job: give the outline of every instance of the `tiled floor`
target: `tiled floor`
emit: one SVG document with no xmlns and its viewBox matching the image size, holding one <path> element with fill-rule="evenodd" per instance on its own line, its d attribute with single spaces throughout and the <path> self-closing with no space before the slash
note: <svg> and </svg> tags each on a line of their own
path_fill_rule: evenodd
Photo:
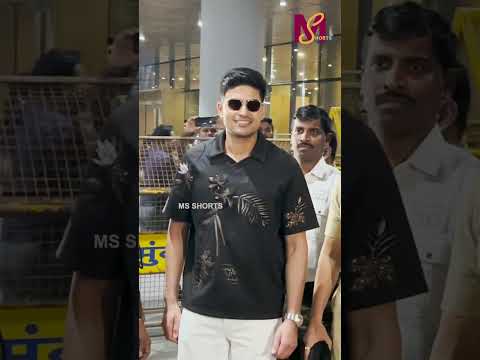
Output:
<svg viewBox="0 0 480 360">
<path fill-rule="evenodd" d="M 177 345 L 173 343 L 166 341 L 164 337 L 152 337 L 152 341 L 151 352 L 150 356 L 147 360 L 177 360 Z"/>
</svg>

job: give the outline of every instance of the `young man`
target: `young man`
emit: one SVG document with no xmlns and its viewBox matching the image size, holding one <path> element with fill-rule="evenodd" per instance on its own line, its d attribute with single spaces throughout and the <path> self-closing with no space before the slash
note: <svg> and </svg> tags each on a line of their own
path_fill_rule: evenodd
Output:
<svg viewBox="0 0 480 360">
<path fill-rule="evenodd" d="M 383 8 L 375 17 L 369 36 L 362 80 L 362 89 L 364 104 L 370 123 L 381 143 L 392 166 L 398 183 L 429 287 L 428 294 L 404 300 L 398 304 L 399 317 L 403 338 L 403 349 L 404 359 L 450 358 L 459 338 L 459 330 L 468 319 L 479 314 L 472 299 L 479 295 L 478 276 L 478 262 L 471 254 L 477 253 L 480 236 L 480 197 L 478 190 L 479 167 L 478 161 L 464 151 L 446 143 L 438 126 L 444 105 L 450 101 L 450 90 L 447 85 L 451 70 L 457 67 L 456 50 L 456 39 L 447 22 L 436 13 L 412 2 Z M 436 341 L 435 353 L 430 354 L 441 320 L 447 324 Z M 453 257 L 457 263 L 449 261 L 452 252 L 464 255 Z M 451 280 L 446 288 L 447 271 Z"/>
<path fill-rule="evenodd" d="M 392 360 L 401 358 L 401 343 L 395 304 L 400 299 L 424 292 L 426 288 L 417 252 L 399 192 L 391 169 L 379 143 L 370 129 L 358 120 L 351 119 L 342 111 L 342 172 L 341 197 L 339 179 L 333 192 L 325 233 L 325 237 L 318 263 L 310 324 L 304 340 L 307 354 L 316 342 L 325 341 L 331 346 L 332 342 L 322 324 L 323 314 L 336 282 L 342 265 L 342 295 L 345 308 L 348 339 L 343 339 L 349 346 L 342 355 L 347 359 Z M 334 359 L 340 359 L 338 332 L 335 328 L 333 351 Z M 367 157 L 369 161 L 361 161 Z"/>
<path fill-rule="evenodd" d="M 166 213 L 170 220 L 168 233 L 166 306 L 164 328 L 167 339 L 178 342 L 178 360 L 286 359 L 296 347 L 298 329 L 302 321 L 300 311 L 307 260 L 307 246 L 305 232 L 318 226 L 315 214 L 302 171 L 294 159 L 285 152 L 269 142 L 259 132 L 260 122 L 264 115 L 263 103 L 267 86 L 261 74 L 248 68 L 235 68 L 228 72 L 221 81 L 221 98 L 216 107 L 227 129 L 215 137 L 196 146 L 187 153 L 178 173 L 177 185 L 173 188 L 166 206 Z M 177 304 L 178 286 L 183 268 L 183 313 Z"/>
<path fill-rule="evenodd" d="M 312 302 L 314 281 L 318 259 L 323 242 L 326 222 L 330 200 L 330 196 L 336 180 L 340 173 L 336 168 L 327 164 L 323 156 L 333 131 L 331 127 L 331 121 L 327 113 L 322 109 L 313 105 L 309 105 L 298 108 L 292 126 L 291 142 L 294 156 L 302 169 L 316 213 L 319 224 L 318 228 L 307 231 L 308 257 L 307 275 L 303 298 L 303 309 L 308 316 Z M 290 359 L 300 359 L 304 349 L 297 349 Z"/>
<path fill-rule="evenodd" d="M 274 130 L 274 128 L 273 123 L 271 118 L 263 118 L 260 125 L 260 130 L 262 134 L 263 134 L 265 138 L 273 138 Z"/>
</svg>

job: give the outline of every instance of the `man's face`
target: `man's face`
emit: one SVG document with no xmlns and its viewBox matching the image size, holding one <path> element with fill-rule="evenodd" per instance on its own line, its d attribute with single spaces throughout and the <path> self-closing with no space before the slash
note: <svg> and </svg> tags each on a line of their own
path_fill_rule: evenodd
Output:
<svg viewBox="0 0 480 360">
<path fill-rule="evenodd" d="M 119 67 L 131 66 L 138 63 L 138 55 L 134 49 L 134 42 L 131 37 L 127 37 L 123 34 L 117 34 L 112 43 L 107 50 L 108 58 L 108 62 L 110 66 Z"/>
<path fill-rule="evenodd" d="M 217 131 L 217 129 L 212 127 L 211 128 L 201 127 L 198 132 L 198 137 L 203 138 L 209 137 L 213 137 L 216 135 Z"/>
<path fill-rule="evenodd" d="M 320 120 L 315 120 L 301 121 L 294 119 L 293 128 L 291 136 L 291 142 L 295 158 L 302 162 L 318 162 L 323 155 L 328 142 L 327 136 L 321 126 Z"/>
<path fill-rule="evenodd" d="M 395 41 L 382 40 L 378 35 L 374 34 L 368 41 L 368 51 L 364 71 L 362 75 L 362 90 L 363 104 L 368 116 L 368 120 L 374 128 L 379 128 L 386 133 L 399 137 L 417 134 L 421 136 L 427 134 L 438 120 L 439 113 L 446 94 L 441 66 L 433 56 L 431 39 L 429 36 Z"/>
<path fill-rule="evenodd" d="M 241 85 L 227 91 L 221 100 L 217 104 L 218 115 L 222 118 L 227 132 L 230 136 L 246 138 L 256 136 L 260 126 L 260 122 L 264 117 L 264 107 L 258 90 L 250 86 L 245 85 Z M 260 104 L 257 111 L 253 111 L 257 106 L 259 102 Z M 239 103 L 240 100 L 242 106 L 237 109 Z"/>
<path fill-rule="evenodd" d="M 273 132 L 272 125 L 266 122 L 261 122 L 260 127 L 260 132 L 267 138 L 273 138 Z"/>
</svg>

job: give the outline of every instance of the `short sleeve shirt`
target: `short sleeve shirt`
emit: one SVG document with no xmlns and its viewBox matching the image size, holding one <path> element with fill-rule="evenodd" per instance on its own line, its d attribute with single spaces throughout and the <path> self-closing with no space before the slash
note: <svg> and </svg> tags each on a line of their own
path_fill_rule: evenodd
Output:
<svg viewBox="0 0 480 360">
<path fill-rule="evenodd" d="M 319 226 L 304 177 L 298 164 L 292 156 L 268 141 L 259 132 L 256 144 L 250 156 L 238 163 L 225 154 L 225 131 L 212 139 L 199 144 L 188 151 L 178 171 L 176 181 L 165 207 L 166 216 L 176 221 L 186 222 L 191 225 L 186 246 L 186 259 L 183 278 L 183 306 L 192 311 L 212 317 L 246 319 L 262 319 L 277 318 L 282 315 L 285 292 L 285 236 L 302 232 Z"/>
<path fill-rule="evenodd" d="M 398 188 L 390 165 L 374 133 L 365 125 L 359 121 L 342 118 L 342 228 L 341 232 L 342 244 L 342 291 L 346 294 L 344 302 L 348 311 L 384 304 L 423 293 L 427 290 L 425 279 L 413 237 Z"/>
<path fill-rule="evenodd" d="M 330 204 L 328 216 L 325 231 L 325 236 L 332 238 L 336 240 L 340 240 L 341 234 L 341 178 L 337 177 L 334 189 L 333 188 L 332 198 Z"/>
</svg>

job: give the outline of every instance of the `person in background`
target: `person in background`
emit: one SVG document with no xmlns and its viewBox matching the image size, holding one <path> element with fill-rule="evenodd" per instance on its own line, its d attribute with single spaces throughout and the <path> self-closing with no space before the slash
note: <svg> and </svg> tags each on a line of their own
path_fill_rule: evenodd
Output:
<svg viewBox="0 0 480 360">
<path fill-rule="evenodd" d="M 302 338 L 309 321 L 309 316 L 312 303 L 315 275 L 320 251 L 322 247 L 331 194 L 337 178 L 340 176 L 340 172 L 332 166 L 327 164 L 323 155 L 328 144 L 332 131 L 332 123 L 326 111 L 314 105 L 307 105 L 297 109 L 292 125 L 291 142 L 294 156 L 302 169 L 315 210 L 319 227 L 311 230 L 307 231 L 308 257 L 307 274 L 302 303 L 302 312 L 305 326 L 302 326 L 300 333 L 300 345 L 290 357 L 290 360 L 303 359 L 303 343 Z M 331 320 L 331 313 L 325 313 L 323 320 L 329 328 Z"/>
<path fill-rule="evenodd" d="M 325 148 L 325 151 L 323 156 L 327 164 L 330 165 L 334 166 L 335 162 L 336 155 L 338 143 L 337 142 L 337 136 L 335 131 L 332 131 L 329 136 L 329 140 Z"/>
<path fill-rule="evenodd" d="M 263 118 L 260 125 L 260 129 L 261 133 L 266 137 L 264 138 L 273 138 L 274 130 L 273 122 L 271 118 L 266 117 L 264 118 Z"/>
<path fill-rule="evenodd" d="M 476 301 L 480 295 L 478 264 L 478 255 L 480 239 L 480 208 L 479 177 L 480 162 L 467 152 L 446 142 L 439 126 L 446 105 L 451 104 L 450 75 L 458 68 L 457 39 L 448 22 L 435 12 L 413 1 L 382 8 L 376 15 L 368 35 L 361 82 L 364 103 L 369 123 L 379 140 L 394 171 L 428 284 L 428 293 L 402 300 L 397 303 L 402 339 L 403 359 L 452 359 L 457 345 L 470 337 L 474 344 L 475 331 L 462 333 L 461 329 L 480 315 Z M 346 152 L 342 142 L 342 157 Z"/>
<path fill-rule="evenodd" d="M 467 123 L 471 97 L 470 81 L 468 75 L 468 71 L 465 66 L 458 64 L 452 75 L 453 79 L 453 83 L 451 91 L 451 97 L 448 98 L 443 107 L 438 125 L 441 129 L 444 137 L 447 142 L 453 145 L 461 147 L 465 146 L 465 132 L 467 128 Z"/>
<path fill-rule="evenodd" d="M 196 123 L 197 129 L 198 127 L 197 133 L 197 137 L 200 138 L 208 138 L 213 137 L 216 135 L 217 131 L 218 117 L 216 116 L 214 117 L 197 118 Z"/>
<path fill-rule="evenodd" d="M 139 33 L 138 29 L 134 28 L 132 29 L 126 29 L 107 39 L 107 67 L 104 73 L 104 77 L 136 77 L 138 72 L 139 54 Z"/>
</svg>

